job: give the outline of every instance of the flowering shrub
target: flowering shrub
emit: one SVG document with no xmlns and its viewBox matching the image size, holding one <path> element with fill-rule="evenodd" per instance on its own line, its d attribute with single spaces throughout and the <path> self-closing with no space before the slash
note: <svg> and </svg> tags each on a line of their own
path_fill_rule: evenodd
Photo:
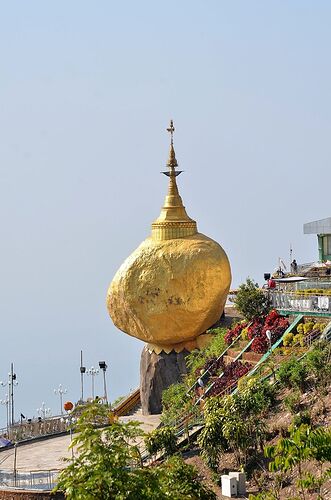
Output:
<svg viewBox="0 0 331 500">
<path fill-rule="evenodd" d="M 251 345 L 251 349 L 252 351 L 257 353 L 264 354 L 268 349 L 268 341 L 266 337 L 261 336 L 254 338 L 254 339 Z"/>
<path fill-rule="evenodd" d="M 224 338 L 226 343 L 229 345 L 240 335 L 245 328 L 247 328 L 247 322 L 243 321 L 241 322 L 236 324 L 234 328 L 230 329 L 229 329 Z"/>
<path fill-rule="evenodd" d="M 236 361 L 234 361 L 224 367 L 223 376 L 215 380 L 212 389 L 208 392 L 208 396 L 214 396 L 218 395 L 222 392 L 227 388 L 233 386 L 237 381 L 240 378 L 250 371 L 252 367 L 251 363 Z"/>
<path fill-rule="evenodd" d="M 222 371 L 223 371 L 224 365 L 223 358 L 219 359 L 215 357 L 212 357 L 208 359 L 207 360 L 202 368 L 203 372 L 204 372 L 208 370 L 211 376 L 214 376 L 218 374 Z"/>
<path fill-rule="evenodd" d="M 287 319 L 279 315 L 276 310 L 272 310 L 265 318 L 256 319 L 248 329 L 248 336 L 250 339 L 254 339 L 251 345 L 251 351 L 263 354 L 268 351 L 269 342 L 266 335 L 268 329 L 271 333 L 271 344 L 274 344 L 283 334 L 288 327 L 289 323 Z"/>
<path fill-rule="evenodd" d="M 261 335 L 262 330 L 263 326 L 263 319 L 256 319 L 248 328 L 248 338 L 251 340 Z"/>
</svg>

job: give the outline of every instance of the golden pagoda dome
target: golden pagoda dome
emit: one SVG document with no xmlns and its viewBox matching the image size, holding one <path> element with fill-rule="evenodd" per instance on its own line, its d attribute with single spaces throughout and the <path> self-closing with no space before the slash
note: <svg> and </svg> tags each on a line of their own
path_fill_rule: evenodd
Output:
<svg viewBox="0 0 331 500">
<path fill-rule="evenodd" d="M 205 336 L 200 336 L 220 318 L 224 308 L 231 281 L 231 272 L 227 255 L 217 242 L 198 232 L 196 223 L 187 214 L 178 190 L 176 178 L 181 172 L 178 167 L 173 144 L 174 127 L 172 120 L 168 129 L 171 135 L 169 158 L 167 164 L 168 169 L 164 174 L 169 177 L 169 187 L 160 215 L 152 224 L 152 233 L 124 262 L 117 272 L 110 285 L 107 296 L 107 307 L 115 326 L 126 333 L 148 343 L 149 349 L 158 353 L 162 351 L 169 352 L 173 350 L 179 352 L 184 349 L 191 350 L 201 345 Z"/>
</svg>

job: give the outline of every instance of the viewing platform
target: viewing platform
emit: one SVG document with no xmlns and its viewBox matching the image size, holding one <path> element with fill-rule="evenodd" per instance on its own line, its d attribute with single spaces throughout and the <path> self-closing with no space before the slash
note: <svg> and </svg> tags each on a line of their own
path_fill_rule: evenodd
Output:
<svg viewBox="0 0 331 500">
<path fill-rule="evenodd" d="M 285 313 L 292 314 L 297 314 L 308 313 L 313 316 L 331 316 L 331 295 L 317 294 L 301 294 L 296 292 L 278 291 L 268 291 L 265 293 L 268 293 L 273 307 L 284 315 Z"/>
</svg>

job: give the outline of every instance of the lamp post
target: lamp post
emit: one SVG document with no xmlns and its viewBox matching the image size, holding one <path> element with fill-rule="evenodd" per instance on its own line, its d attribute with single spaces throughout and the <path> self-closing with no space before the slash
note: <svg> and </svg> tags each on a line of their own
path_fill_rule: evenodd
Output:
<svg viewBox="0 0 331 500">
<path fill-rule="evenodd" d="M 8 385 L 8 394 L 9 402 L 8 400 L 9 409 L 8 413 L 9 415 L 8 419 L 9 421 L 9 425 L 13 426 L 15 422 L 14 413 L 14 386 L 18 385 L 16 373 L 14 373 L 14 367 L 12 362 L 11 364 L 11 368 L 9 373 L 8 374 L 8 382 L 0 382 L 0 385 L 4 387 Z"/>
<path fill-rule="evenodd" d="M 92 367 L 86 370 L 87 375 L 90 375 L 92 379 L 92 398 L 94 401 L 94 380 L 95 376 L 99 374 L 99 369 L 95 369 L 92 365 Z"/>
<path fill-rule="evenodd" d="M 7 434 L 7 438 L 9 435 L 9 405 L 10 401 L 7 393 L 5 396 L 5 399 L 1 399 L 0 402 L 0 404 L 5 405 L 6 405 L 6 422 Z"/>
<path fill-rule="evenodd" d="M 56 389 L 54 389 L 54 394 L 59 395 L 60 401 L 60 406 L 61 410 L 60 411 L 61 415 L 63 415 L 63 394 L 67 393 L 67 389 L 64 389 L 62 385 L 63 384 L 59 384 L 58 388 Z"/>
<path fill-rule="evenodd" d="M 11 425 L 13 426 L 15 422 L 14 407 L 14 386 L 15 386 L 19 385 L 16 379 L 16 373 L 14 373 L 14 367 L 12 362 L 11 364 L 11 370 L 9 374 L 9 379 L 8 384 L 10 388 L 10 392 L 11 410 Z"/>
<path fill-rule="evenodd" d="M 107 365 L 105 361 L 99 361 L 99 368 L 103 371 L 103 375 L 104 393 L 104 400 L 107 405 L 108 403 L 107 393 L 106 382 L 106 375 Z"/>
<path fill-rule="evenodd" d="M 83 365 L 83 352 L 81 349 L 80 371 L 81 377 L 81 401 L 83 404 L 84 398 L 84 385 L 83 387 L 84 381 L 84 375 L 86 371 L 86 367 L 84 366 Z"/>
<path fill-rule="evenodd" d="M 46 408 L 45 402 L 42 402 L 41 407 L 36 410 L 38 414 L 41 418 L 45 419 L 50 416 L 51 416 L 51 412 L 50 408 Z"/>
</svg>

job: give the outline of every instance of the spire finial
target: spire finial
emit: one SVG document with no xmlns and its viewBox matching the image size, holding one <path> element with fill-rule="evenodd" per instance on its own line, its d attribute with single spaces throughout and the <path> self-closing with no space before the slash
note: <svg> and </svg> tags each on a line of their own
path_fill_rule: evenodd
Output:
<svg viewBox="0 0 331 500">
<path fill-rule="evenodd" d="M 170 120 L 170 124 L 168 128 L 166 130 L 170 133 L 171 137 L 171 145 L 173 145 L 173 135 L 175 131 L 175 128 L 173 124 L 173 120 Z"/>
<path fill-rule="evenodd" d="M 175 169 L 178 165 L 175 154 L 173 143 L 173 136 L 175 129 L 173 122 L 173 120 L 170 120 L 170 124 L 168 128 L 166 129 L 170 134 L 171 138 L 169 154 L 167 165 L 170 169 L 170 173 L 174 174 L 176 173 Z"/>
</svg>

